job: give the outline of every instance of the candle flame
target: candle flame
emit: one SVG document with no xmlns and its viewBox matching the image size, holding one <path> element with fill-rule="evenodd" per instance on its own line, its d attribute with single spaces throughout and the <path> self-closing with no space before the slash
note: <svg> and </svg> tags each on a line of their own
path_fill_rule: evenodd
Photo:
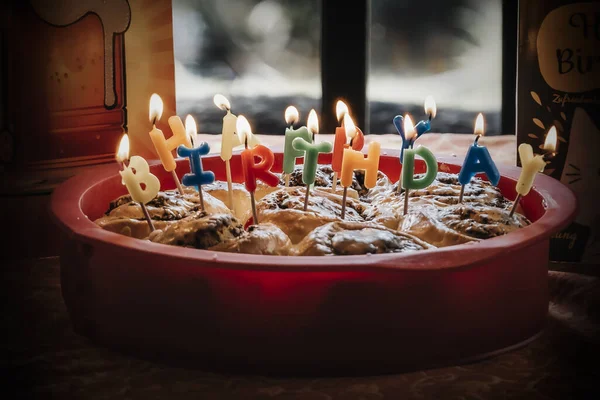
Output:
<svg viewBox="0 0 600 400">
<path fill-rule="evenodd" d="M 307 121 L 307 126 L 310 131 L 314 134 L 318 134 L 319 132 L 319 126 L 318 117 L 316 111 L 313 109 L 310 110 Z"/>
<path fill-rule="evenodd" d="M 485 132 L 485 127 L 483 114 L 479 113 L 476 119 L 474 129 L 474 134 L 479 136 L 483 136 Z"/>
<path fill-rule="evenodd" d="M 406 140 L 410 141 L 414 139 L 416 135 L 413 122 L 410 116 L 411 115 L 406 114 L 404 118 L 404 131 Z"/>
<path fill-rule="evenodd" d="M 222 110 L 229 110 L 232 108 L 231 107 L 230 103 L 226 97 L 220 94 L 216 94 L 213 98 L 213 101 L 216 106 Z"/>
<path fill-rule="evenodd" d="M 557 143 L 557 131 L 555 126 L 552 126 L 549 130 L 545 139 L 543 149 L 549 152 L 555 153 L 554 152 L 556 151 Z"/>
<path fill-rule="evenodd" d="M 351 139 L 355 137 L 357 133 L 356 127 L 352 119 L 349 114 L 345 113 L 343 117 L 343 122 L 345 130 L 347 137 L 351 138 Z"/>
<path fill-rule="evenodd" d="M 252 133 L 250 125 L 247 119 L 242 115 L 238 115 L 236 125 L 236 130 L 239 137 L 241 143 L 246 145 L 251 142 L 252 137 Z"/>
<path fill-rule="evenodd" d="M 434 98 L 430 95 L 426 97 L 424 104 L 425 113 L 431 116 L 431 118 L 436 118 L 437 108 Z"/>
<path fill-rule="evenodd" d="M 292 106 L 288 106 L 285 111 L 285 120 L 288 125 L 292 125 L 299 121 L 299 113 L 296 107 Z"/>
<path fill-rule="evenodd" d="M 154 93 L 150 96 L 149 107 L 149 118 L 150 122 L 154 123 L 161 118 L 163 111 L 163 102 L 161 98 L 158 94 Z"/>
<path fill-rule="evenodd" d="M 130 145 L 128 135 L 124 134 L 121 139 L 119 145 L 116 155 L 116 160 L 119 162 L 123 162 L 129 158 Z"/>
<path fill-rule="evenodd" d="M 336 104 L 336 114 L 338 122 L 342 120 L 342 118 L 349 113 L 348 107 L 347 106 L 342 100 L 338 100 Z"/>
<path fill-rule="evenodd" d="M 197 142 L 197 125 L 194 118 L 190 115 L 189 114 L 186 116 L 185 123 L 185 127 L 186 133 L 189 137 L 191 141 L 192 147 L 194 147 L 196 142 Z"/>
</svg>

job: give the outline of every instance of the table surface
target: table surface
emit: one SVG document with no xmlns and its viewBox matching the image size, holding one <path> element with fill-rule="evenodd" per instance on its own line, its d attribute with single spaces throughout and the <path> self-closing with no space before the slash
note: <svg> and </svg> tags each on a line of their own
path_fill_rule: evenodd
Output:
<svg viewBox="0 0 600 400">
<path fill-rule="evenodd" d="M 302 378 L 228 374 L 174 366 L 139 359 L 98 346 L 73 331 L 61 296 L 59 258 L 14 261 L 3 265 L 3 322 L 4 330 L 2 373 L 5 380 L 3 391 L 14 395 L 8 398 L 117 399 L 296 399 L 304 400 L 375 399 L 597 399 L 600 394 L 598 362 L 600 358 L 600 282 L 598 278 L 562 272 L 549 272 L 548 279 L 551 297 L 547 326 L 540 336 L 525 346 L 493 358 L 472 364 L 383 376 Z"/>
</svg>

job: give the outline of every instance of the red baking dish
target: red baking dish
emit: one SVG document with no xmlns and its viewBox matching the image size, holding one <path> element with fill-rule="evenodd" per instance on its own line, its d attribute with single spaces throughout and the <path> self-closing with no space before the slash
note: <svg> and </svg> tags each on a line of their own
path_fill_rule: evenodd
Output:
<svg viewBox="0 0 600 400">
<path fill-rule="evenodd" d="M 412 253 L 329 257 L 287 257 L 223 253 L 164 245 L 127 237 L 101 229 L 92 222 L 103 214 L 111 200 L 125 193 L 116 163 L 91 170 L 66 181 L 52 194 L 51 211 L 63 235 L 60 257 L 63 296 L 76 331 L 100 343 L 143 356 L 207 366 L 266 373 L 361 374 L 405 371 L 476 360 L 522 345 L 536 336 L 544 327 L 548 306 L 547 269 L 549 258 L 549 237 L 572 221 L 577 208 L 573 192 L 556 180 L 539 173 L 531 193 L 521 200 L 522 208 L 533 224 L 507 235 L 474 243 Z M 499 166 L 502 177 L 498 186 L 508 199 L 515 199 L 514 186 L 520 172 L 519 167 Z M 399 176 L 398 151 L 383 150 L 379 168 L 395 181 Z M 225 165 L 218 155 L 203 158 L 204 169 L 214 171 L 218 180 L 225 180 Z M 150 170 L 160 178 L 164 189 L 174 188 L 172 177 L 155 161 Z M 461 160 L 438 158 L 440 171 L 459 172 Z M 241 181 L 240 157 L 237 153 L 232 160 L 233 180 Z M 178 175 L 190 171 L 187 158 L 178 160 Z M 282 153 L 277 151 L 274 171 L 281 171 Z M 331 154 L 321 156 L 320 163 L 330 163 Z M 417 160 L 417 173 L 425 167 Z"/>
</svg>

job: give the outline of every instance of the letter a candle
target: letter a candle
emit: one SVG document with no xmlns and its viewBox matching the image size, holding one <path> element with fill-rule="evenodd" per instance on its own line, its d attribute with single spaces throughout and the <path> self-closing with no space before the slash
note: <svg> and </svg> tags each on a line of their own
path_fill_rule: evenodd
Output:
<svg viewBox="0 0 600 400">
<path fill-rule="evenodd" d="M 369 144 L 367 157 L 365 158 L 362 152 L 345 147 L 344 151 L 341 172 L 341 184 L 344 188 L 343 192 L 341 218 L 344 219 L 346 206 L 347 192 L 348 187 L 352 184 L 354 170 L 365 170 L 364 186 L 369 189 L 376 185 L 380 158 L 380 142 L 372 142 Z M 355 129 L 351 118 L 346 114 L 344 118 L 347 118 L 344 122 L 346 131 L 351 131 Z"/>
<path fill-rule="evenodd" d="M 408 201 L 410 189 L 422 189 L 428 186 L 433 182 L 437 175 L 438 168 L 436 159 L 433 153 L 427 148 L 420 145 L 417 149 L 407 148 L 404 152 L 404 162 L 402 168 L 402 186 L 405 190 L 404 195 L 404 208 L 403 212 L 405 216 L 408 211 Z M 417 154 L 425 161 L 427 169 L 425 176 L 418 179 L 414 179 L 414 159 Z M 404 130 L 407 140 L 412 140 L 416 133 L 411 119 L 408 114 L 404 120 Z"/>
<path fill-rule="evenodd" d="M 476 119 L 474 131 L 476 137 L 473 144 L 469 148 L 458 177 L 461 188 L 458 202 L 462 203 L 465 187 L 477 173 L 484 172 L 492 185 L 496 186 L 500 178 L 500 174 L 494 162 L 493 161 L 487 148 L 478 144 L 479 139 L 484 133 L 484 121 L 483 116 L 480 112 Z"/>
<path fill-rule="evenodd" d="M 195 143 L 198 142 L 197 135 L 197 129 L 195 121 L 191 115 L 186 116 L 185 124 L 186 132 L 190 138 L 191 148 L 180 145 L 177 149 L 178 155 L 182 157 L 188 157 L 190 164 L 190 173 L 184 175 L 182 181 L 185 186 L 192 186 L 196 187 L 199 195 L 201 210 L 205 211 L 204 201 L 201 186 L 204 184 L 209 184 L 214 182 L 215 176 L 213 172 L 209 171 L 203 171 L 201 156 L 208 154 L 210 150 L 208 143 L 204 142 L 195 147 Z"/>
<path fill-rule="evenodd" d="M 310 193 L 310 186 L 314 184 L 318 162 L 318 157 L 319 153 L 328 153 L 332 151 L 332 143 L 326 142 L 316 143 L 315 136 L 319 131 L 317 114 L 314 109 L 310 111 L 307 123 L 309 130 L 313 133 L 310 142 L 301 137 L 295 138 L 292 143 L 295 150 L 305 153 L 304 154 L 304 164 L 302 178 L 303 182 L 306 186 L 306 192 L 304 206 L 304 211 L 306 211 L 308 206 L 308 201 Z"/>
<path fill-rule="evenodd" d="M 157 153 L 165 170 L 171 173 L 180 194 L 183 195 L 183 189 L 175 171 L 176 167 L 176 163 L 172 153 L 179 145 L 191 146 L 188 135 L 186 133 L 183 124 L 178 116 L 173 116 L 169 118 L 168 122 L 173 134 L 169 139 L 165 139 L 163 132 L 156 127 L 156 122 L 161 118 L 163 110 L 163 104 L 162 100 L 158 94 L 155 93 L 150 96 L 149 118 L 153 125 L 152 129 L 149 133 L 151 139 Z"/>
<path fill-rule="evenodd" d="M 137 202 L 140 206 L 151 231 L 155 230 L 153 223 L 145 205 L 147 203 L 156 197 L 160 189 L 160 182 L 158 178 L 149 172 L 149 166 L 145 159 L 139 156 L 134 156 L 129 159 L 129 140 L 126 133 L 122 138 L 116 156 L 117 161 L 121 163 L 124 169 L 119 172 L 122 178 L 122 184 L 125 185 L 133 201 Z M 129 160 L 128 165 L 126 165 L 126 160 Z"/>
<path fill-rule="evenodd" d="M 333 147 L 332 164 L 332 168 L 334 172 L 332 184 L 332 192 L 336 193 L 338 174 L 341 174 L 342 162 L 344 154 L 344 149 L 351 147 L 353 150 L 360 151 L 364 148 L 364 136 L 361 130 L 352 123 L 353 130 L 349 133 L 345 126 L 346 118 L 349 113 L 348 108 L 344 102 L 339 99 L 336 104 L 336 114 L 338 121 L 342 122 L 342 126 L 336 128 Z M 350 138 L 350 145 L 348 145 L 348 138 Z M 351 118 L 349 121 L 352 122 Z"/>
<path fill-rule="evenodd" d="M 556 126 L 552 126 L 549 130 L 542 148 L 546 151 L 543 155 L 533 155 L 533 149 L 531 145 L 523 143 L 519 146 L 518 151 L 522 167 L 521 173 L 516 185 L 517 196 L 514 202 L 509 215 L 512 217 L 522 197 L 527 195 L 532 188 L 535 177 L 538 172 L 542 172 L 545 168 L 547 159 L 552 157 L 556 154 L 557 138 Z"/>
<path fill-rule="evenodd" d="M 255 181 L 260 180 L 273 188 L 279 184 L 279 178 L 270 171 L 274 163 L 275 158 L 273 152 L 265 146 L 261 144 L 252 145 L 248 143 L 257 143 L 253 136 L 250 126 L 247 120 L 243 115 L 239 115 L 236 124 L 239 136 L 245 147 L 241 154 L 242 170 L 246 189 L 250 194 L 253 219 L 253 224 L 259 224 L 256 209 L 255 198 L 254 193 L 257 186 Z M 254 158 L 260 158 L 258 164 Z"/>
</svg>

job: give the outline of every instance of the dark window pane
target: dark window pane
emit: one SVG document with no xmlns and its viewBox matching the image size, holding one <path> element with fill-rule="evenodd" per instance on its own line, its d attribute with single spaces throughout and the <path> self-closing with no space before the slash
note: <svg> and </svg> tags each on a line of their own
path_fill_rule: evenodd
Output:
<svg viewBox="0 0 600 400">
<path fill-rule="evenodd" d="M 477 113 L 483 112 L 486 118 L 486 134 L 499 134 L 502 98 L 502 0 L 435 0 L 423 1 L 401 0 L 371 0 L 371 59 L 368 90 L 370 114 L 370 131 L 376 133 L 388 133 L 395 132 L 391 119 L 398 114 L 410 113 L 416 121 L 424 118 L 423 101 L 428 94 L 434 95 L 438 108 L 438 114 L 432 126 L 433 132 L 473 133 L 473 125 Z"/>
<path fill-rule="evenodd" d="M 202 133 L 221 133 L 223 112 L 214 105 L 212 99 L 214 94 L 221 93 L 230 100 L 234 114 L 243 114 L 250 120 L 254 133 L 265 134 L 283 134 L 285 127 L 284 112 L 287 105 L 294 105 L 299 109 L 301 120 L 305 123 L 309 110 L 313 108 L 320 112 L 321 94 L 320 59 L 319 51 L 320 35 L 320 0 L 301 1 L 285 0 L 173 0 L 173 17 L 176 72 L 177 110 L 182 117 L 189 113 L 195 117 Z"/>
</svg>

